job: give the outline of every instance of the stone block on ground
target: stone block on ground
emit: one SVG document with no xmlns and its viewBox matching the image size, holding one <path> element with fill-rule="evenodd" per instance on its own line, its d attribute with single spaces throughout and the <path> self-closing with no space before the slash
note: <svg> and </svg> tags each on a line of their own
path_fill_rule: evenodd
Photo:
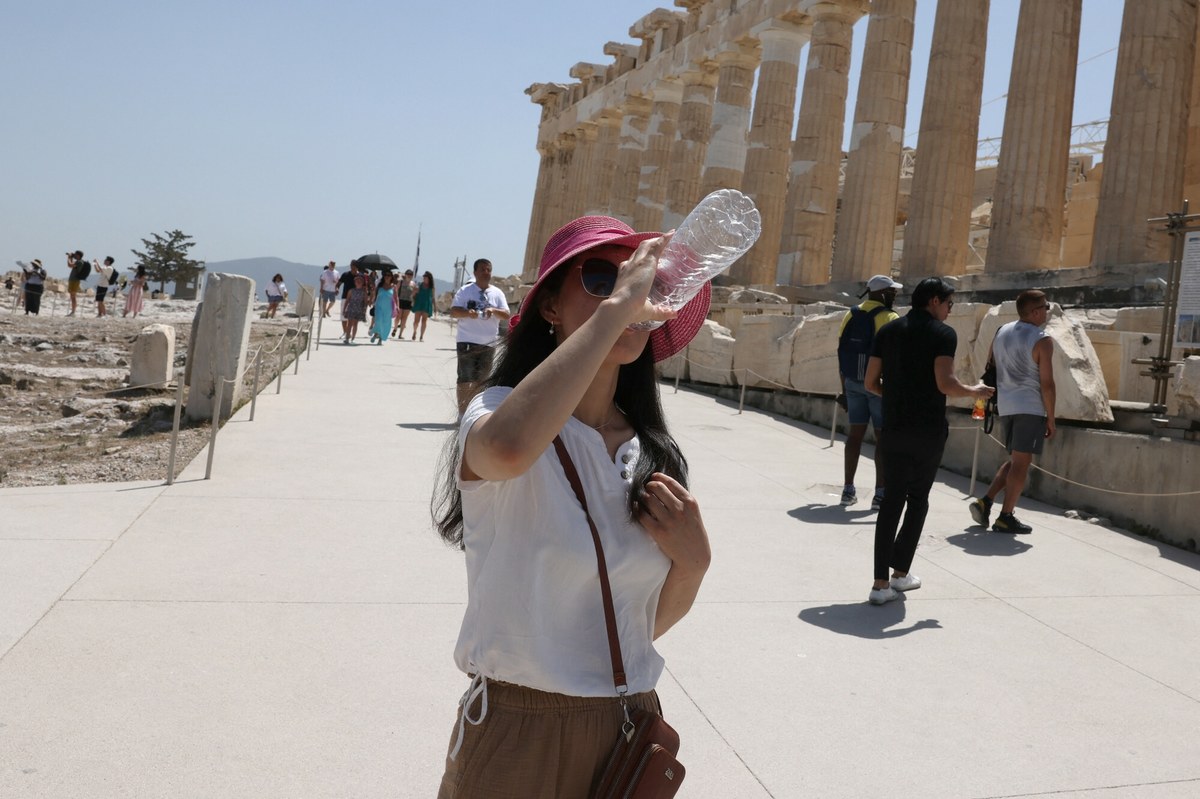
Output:
<svg viewBox="0 0 1200 799">
<path fill-rule="evenodd" d="M 299 284 L 295 307 L 295 311 L 298 317 L 302 319 L 307 319 L 313 314 L 317 292 L 317 287 L 303 284 Z"/>
<path fill-rule="evenodd" d="M 232 380 L 223 387 L 220 418 L 227 418 L 242 396 L 242 376 L 245 369 L 255 291 L 255 281 L 245 276 L 214 272 L 207 277 L 203 300 L 198 310 L 194 336 L 189 349 L 189 388 L 186 412 L 189 419 L 198 420 L 211 419 L 215 402 L 217 379 Z"/>
<path fill-rule="evenodd" d="M 162 324 L 153 324 L 142 328 L 134 343 L 131 356 L 131 368 L 129 381 L 131 386 L 149 386 L 164 387 L 171 380 L 175 355 L 175 330 L 173 326 Z"/>
<path fill-rule="evenodd" d="M 945 322 L 956 331 L 958 339 L 954 364 L 956 377 L 964 384 L 971 385 L 978 383 L 983 372 L 983 366 L 977 366 L 975 359 L 975 344 L 979 331 L 980 324 L 992 306 L 985 303 L 960 303 L 956 302 Z M 975 400 L 968 398 L 949 398 L 947 404 L 953 407 L 970 407 Z M 907 313 L 907 309 L 902 309 L 901 314 Z"/>
<path fill-rule="evenodd" d="M 1053 368 L 1057 394 L 1056 413 L 1057 418 L 1083 421 L 1112 422 L 1113 418 L 1108 391 L 1099 359 L 1082 324 L 1066 315 L 1058 304 L 1052 303 L 1045 330 L 1054 342 Z M 1000 305 L 992 307 L 981 322 L 975 344 L 975 365 L 980 375 L 996 332 L 1002 325 L 1017 319 L 1015 301 L 1006 301 Z"/>
<path fill-rule="evenodd" d="M 837 353 L 839 329 L 846 311 L 838 310 L 833 312 L 804 317 L 801 325 L 792 332 L 793 345 L 789 376 L 790 385 L 797 391 L 837 395 L 841 390 Z"/>
<path fill-rule="evenodd" d="M 688 381 L 687 348 L 666 359 L 657 364 L 657 370 L 660 378 L 668 380 L 673 380 L 678 379 L 682 381 Z"/>
<path fill-rule="evenodd" d="M 751 387 L 776 388 L 790 388 L 790 370 L 792 359 L 792 331 L 803 321 L 791 316 L 781 315 L 744 316 L 739 329 L 734 350 L 733 369 L 738 380 Z"/>
<path fill-rule="evenodd" d="M 1118 331 L 1153 334 L 1161 334 L 1162 326 L 1163 306 L 1152 306 L 1150 307 L 1134 307 L 1117 309 L 1113 328 Z"/>
<path fill-rule="evenodd" d="M 690 381 L 727 386 L 737 385 L 733 374 L 733 367 L 735 340 L 728 329 L 711 320 L 706 320 L 688 346 L 686 352 Z"/>
<path fill-rule="evenodd" d="M 1087 329 L 1086 333 L 1096 351 L 1110 399 L 1127 402 L 1153 402 L 1154 382 L 1150 377 L 1140 374 L 1147 367 L 1132 363 L 1132 359 L 1153 357 L 1158 354 L 1159 335 L 1115 330 Z"/>
<path fill-rule="evenodd" d="M 1200 357 L 1190 355 L 1177 369 L 1173 392 L 1175 411 L 1178 415 L 1194 421 L 1200 421 Z"/>
</svg>

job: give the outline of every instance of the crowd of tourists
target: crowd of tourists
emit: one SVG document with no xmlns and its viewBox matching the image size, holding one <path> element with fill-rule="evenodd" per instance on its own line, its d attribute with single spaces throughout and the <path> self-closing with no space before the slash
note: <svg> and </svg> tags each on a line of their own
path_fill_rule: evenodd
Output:
<svg viewBox="0 0 1200 799">
<path fill-rule="evenodd" d="M 331 318 L 334 305 L 339 302 L 343 344 L 356 344 L 360 324 L 370 323 L 366 330 L 370 343 L 378 345 L 389 339 L 403 339 L 412 321 L 410 340 L 423 342 L 428 320 L 434 313 L 434 279 L 431 272 L 425 270 L 418 283 L 411 268 L 398 275 L 391 270 L 371 269 L 352 260 L 346 272 L 339 272 L 335 261 L 330 261 L 319 276 L 320 312 L 323 318 Z M 276 287 L 283 295 L 282 278 L 277 275 Z"/>
<path fill-rule="evenodd" d="M 144 308 L 144 292 L 148 279 L 146 268 L 141 266 L 131 269 L 132 275 L 123 275 L 115 264 L 115 259 L 109 255 L 102 262 L 96 258 L 88 261 L 81 250 L 67 253 L 69 311 L 65 316 L 74 317 L 79 311 L 79 295 L 84 291 L 89 280 L 95 277 L 96 283 L 93 297 L 97 317 L 108 316 L 108 302 L 115 301 L 123 292 L 125 296 L 122 317 L 136 317 Z M 28 262 L 17 260 L 17 264 L 21 271 L 21 282 L 17 292 L 17 308 L 23 308 L 26 315 L 39 315 L 48 273 L 39 258 Z M 5 287 L 10 289 L 14 287 L 9 280 Z"/>
</svg>

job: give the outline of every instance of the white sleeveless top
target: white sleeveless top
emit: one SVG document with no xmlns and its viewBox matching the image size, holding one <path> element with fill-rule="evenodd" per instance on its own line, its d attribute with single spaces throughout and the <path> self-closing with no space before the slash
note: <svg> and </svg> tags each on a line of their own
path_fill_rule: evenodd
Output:
<svg viewBox="0 0 1200 799">
<path fill-rule="evenodd" d="M 455 652 L 456 665 L 466 673 L 549 692 L 586 697 L 615 695 L 595 551 L 587 521 L 551 444 L 526 473 L 505 481 L 461 481 L 468 591 L 468 602 Z M 599 432 L 571 417 L 560 435 L 574 462 L 603 545 L 630 694 L 653 690 L 665 663 L 652 645 L 657 602 L 671 564 L 642 527 L 629 519 L 628 502 L 632 471 L 641 447 L 636 436 L 621 446 L 614 463 Z M 458 439 L 460 454 L 469 430 L 479 419 L 495 410 L 512 389 L 494 386 L 473 399 L 462 418 Z"/>
<path fill-rule="evenodd" d="M 1000 417 L 1022 414 L 1045 416 L 1046 412 L 1041 390 L 1039 365 L 1033 360 L 1033 347 L 1047 335 L 1044 330 L 1032 324 L 1018 320 L 1004 325 L 997 332 L 993 341 L 992 350 L 997 370 L 997 407 Z"/>
</svg>

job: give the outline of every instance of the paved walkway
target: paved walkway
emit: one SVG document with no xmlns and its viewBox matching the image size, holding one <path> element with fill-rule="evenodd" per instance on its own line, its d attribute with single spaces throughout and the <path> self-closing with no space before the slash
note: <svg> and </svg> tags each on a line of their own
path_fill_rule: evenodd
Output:
<svg viewBox="0 0 1200 799">
<path fill-rule="evenodd" d="M 453 348 L 449 325 L 432 324 L 425 342 L 347 347 L 328 341 L 276 394 L 263 393 L 253 424 L 243 409 L 220 433 L 212 481 L 203 481 L 204 452 L 173 487 L 147 483 L 0 490 L 0 797 L 428 797 L 435 794 L 458 696 L 467 684 L 450 660 L 466 593 L 460 553 L 444 548 L 431 530 L 428 499 L 453 412 Z M 663 394 L 669 417 L 690 462 L 714 548 L 714 564 L 693 613 L 659 643 L 669 667 L 659 688 L 669 717 L 683 737 L 687 797 L 1200 797 L 1200 557 L 1066 518 L 1055 508 L 1024 502 L 1021 516 L 1037 528 L 1031 537 L 1004 537 L 972 529 L 964 501 L 965 479 L 943 473 L 914 569 L 926 585 L 899 603 L 867 606 L 874 515 L 863 506 L 836 506 L 842 448 L 829 449 L 825 431 L 668 387 Z"/>
</svg>

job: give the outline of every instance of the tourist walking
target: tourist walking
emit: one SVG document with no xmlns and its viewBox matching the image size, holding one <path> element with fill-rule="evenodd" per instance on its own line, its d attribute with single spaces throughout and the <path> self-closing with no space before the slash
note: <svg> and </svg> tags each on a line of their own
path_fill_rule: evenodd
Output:
<svg viewBox="0 0 1200 799">
<path fill-rule="evenodd" d="M 847 410 L 849 426 L 844 454 L 844 484 L 840 502 L 846 506 L 856 503 L 857 497 L 854 482 L 868 423 L 873 425 L 875 433 L 875 485 L 871 507 L 877 510 L 881 504 L 885 485 L 879 457 L 883 426 L 881 397 L 868 392 L 864 386 L 865 372 L 876 332 L 899 316 L 892 309 L 897 293 L 904 286 L 885 275 L 875 275 L 868 281 L 865 292 L 869 298 L 845 314 L 839 331 L 838 350 L 839 374 L 843 391 L 837 401 Z"/>
<path fill-rule="evenodd" d="M 493 349 L 499 340 L 499 323 L 509 318 L 509 309 L 504 292 L 490 284 L 493 267 L 489 259 L 476 259 L 473 265 L 474 281 L 464 285 L 455 293 L 450 310 L 450 316 L 458 320 L 456 336 L 457 362 L 457 401 L 460 415 L 465 408 L 466 403 L 474 393 L 474 386 L 491 372 L 493 357 Z"/>
<path fill-rule="evenodd" d="M 392 335 L 396 337 L 403 338 L 408 319 L 413 307 L 413 300 L 416 290 L 416 286 L 413 280 L 414 273 L 412 269 L 407 269 L 399 280 L 395 288 L 396 306 L 396 315 Z"/>
<path fill-rule="evenodd" d="M 373 323 L 371 329 L 371 341 L 380 345 L 389 337 L 394 307 L 393 276 L 390 271 L 383 274 L 375 294 Z"/>
<path fill-rule="evenodd" d="M 23 291 L 25 315 L 39 315 L 41 301 L 44 291 L 44 283 L 47 273 L 39 259 L 34 259 L 28 264 L 17 262 L 22 268 L 24 280 L 23 285 Z"/>
<path fill-rule="evenodd" d="M 337 284 L 341 289 L 342 294 L 341 298 L 342 302 L 341 313 L 341 324 L 343 332 L 343 340 L 348 339 L 349 327 L 349 321 L 346 315 L 346 309 L 350 292 L 354 289 L 356 278 L 360 275 L 360 271 L 357 262 L 353 260 L 350 263 L 349 270 L 340 276 Z"/>
<path fill-rule="evenodd" d="M 865 375 L 866 390 L 883 397 L 883 426 L 887 432 L 882 445 L 882 465 L 886 489 L 876 520 L 874 554 L 874 581 L 868 599 L 873 604 L 883 604 L 898 598 L 901 592 L 921 588 L 921 580 L 910 571 L 928 510 L 928 494 L 934 482 L 948 434 L 946 397 L 988 398 L 995 391 L 983 384 L 964 386 L 953 373 L 957 339 L 954 329 L 944 323 L 953 306 L 954 287 L 938 276 L 922 280 L 914 289 L 910 313 L 878 330 Z"/>
<path fill-rule="evenodd" d="M 75 316 L 77 309 L 77 296 L 81 289 L 83 284 L 91 274 L 92 266 L 86 260 L 82 251 L 77 250 L 73 253 L 67 253 L 67 263 L 69 271 L 68 290 L 70 305 L 70 311 L 66 316 Z"/>
<path fill-rule="evenodd" d="M 133 280 L 128 283 L 128 292 L 122 316 L 123 318 L 131 314 L 134 319 L 143 310 L 143 295 L 147 280 L 147 271 L 145 266 L 138 266 Z"/>
<path fill-rule="evenodd" d="M 267 284 L 264 290 L 268 304 L 268 309 L 266 314 L 266 318 L 275 318 L 276 312 L 280 303 L 286 299 L 288 292 L 282 275 L 277 273 L 272 279 L 271 283 Z"/>
<path fill-rule="evenodd" d="M 320 310 L 322 318 L 331 318 L 330 310 L 337 297 L 337 290 L 340 276 L 336 268 L 336 262 L 331 260 L 319 276 L 319 286 L 321 306 Z"/>
<path fill-rule="evenodd" d="M 95 262 L 94 267 L 98 275 L 97 286 L 95 292 L 95 301 L 98 317 L 107 316 L 106 299 L 111 286 L 115 284 L 118 273 L 114 266 L 115 260 L 109 256 L 104 259 L 103 265 Z"/>
<path fill-rule="evenodd" d="M 995 498 L 1001 493 L 1005 494 L 1001 511 L 992 527 L 993 532 L 1024 534 L 1032 532 L 1032 527 L 1019 521 L 1013 513 L 1024 486 L 1033 457 L 1042 453 L 1044 443 L 1055 435 L 1056 387 L 1053 374 L 1053 342 L 1043 329 L 1048 319 L 1049 305 L 1046 295 L 1039 290 L 1026 290 L 1015 300 L 1019 319 L 1004 325 L 997 331 L 989 352 L 989 362 L 994 363 L 997 377 L 997 406 L 1009 459 L 1001 466 L 984 496 L 973 500 L 969 507 L 974 520 L 986 529 Z"/>
<path fill-rule="evenodd" d="M 433 314 L 434 284 L 434 278 L 431 272 L 427 271 L 423 273 L 422 280 L 415 294 L 413 302 L 413 323 L 412 340 L 417 340 L 419 331 L 421 341 L 423 341 L 428 319 Z"/>
<path fill-rule="evenodd" d="M 343 313 L 345 333 L 342 340 L 348 344 L 353 343 L 357 334 L 358 324 L 365 321 L 368 298 L 365 286 L 366 280 L 362 274 L 354 275 L 354 284 L 347 296 L 344 306 Z"/>
<path fill-rule="evenodd" d="M 447 542 L 465 548 L 469 600 L 453 657 L 469 680 L 450 739 L 439 799 L 496 795 L 534 798 L 589 796 L 626 720 L 622 705 L 657 713 L 660 705 L 654 689 L 665 663 L 653 643 L 689 612 L 710 562 L 709 543 L 697 502 L 687 490 L 687 465 L 663 418 L 654 364 L 684 348 L 704 321 L 711 293 L 707 286 L 677 314 L 646 300 L 666 238 L 653 233 L 636 233 L 615 218 L 582 217 L 557 230 L 545 247 L 536 281 L 511 324 L 505 353 L 464 412 L 438 495 L 438 528 Z M 604 615 L 591 523 L 596 529 L 609 576 L 628 694 L 618 699 Z M 587 511 L 568 486 L 563 467 L 577 471 Z M 667 320 L 655 331 L 630 331 L 629 325 L 646 320 Z"/>
</svg>

